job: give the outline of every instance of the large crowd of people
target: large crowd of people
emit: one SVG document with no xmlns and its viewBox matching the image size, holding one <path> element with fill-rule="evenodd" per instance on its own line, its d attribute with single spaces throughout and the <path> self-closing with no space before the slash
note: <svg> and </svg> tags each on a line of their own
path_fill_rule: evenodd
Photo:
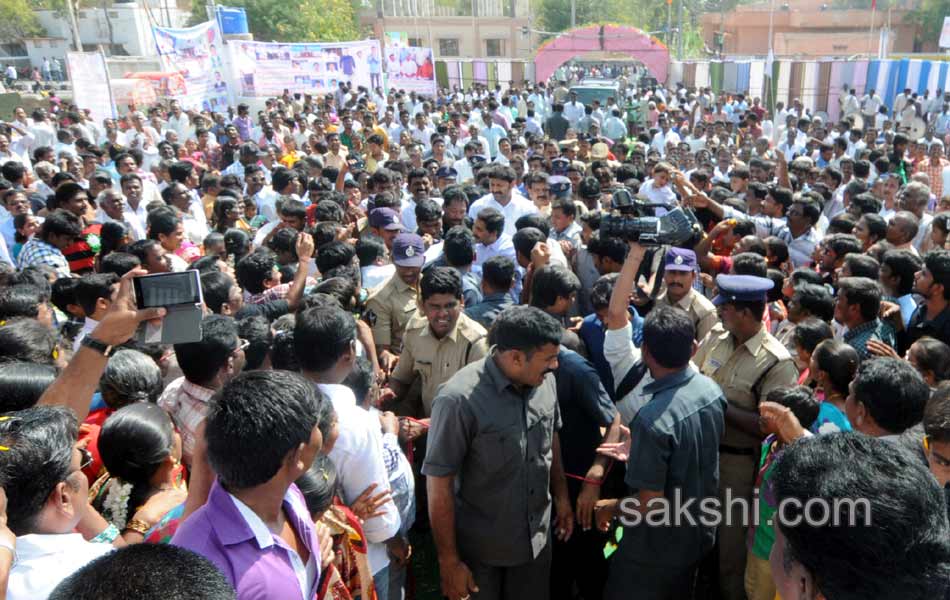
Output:
<svg viewBox="0 0 950 600">
<path fill-rule="evenodd" d="M 769 109 L 759 97 L 674 85 L 646 87 L 609 65 L 585 71 L 618 79 L 618 95 L 584 105 L 564 82 L 441 90 L 435 98 L 347 86 L 319 98 L 286 92 L 254 110 L 243 103 L 223 114 L 187 110 L 174 100 L 99 122 L 66 101 L 0 122 L 0 585 L 9 599 L 187 598 L 397 600 L 420 597 L 424 575 L 438 573 L 441 595 L 451 600 L 747 599 L 950 599 L 950 245 L 950 95 L 901 93 L 890 107 L 874 92 L 841 94 L 841 121 L 827 123 L 795 101 Z M 132 282 L 140 275 L 197 270 L 203 298 L 200 341 L 163 345 L 139 333 L 164 318 L 165 308 L 138 308 Z M 648 243 L 642 232 L 676 208 L 696 217 L 691 237 L 673 245 Z"/>
</svg>

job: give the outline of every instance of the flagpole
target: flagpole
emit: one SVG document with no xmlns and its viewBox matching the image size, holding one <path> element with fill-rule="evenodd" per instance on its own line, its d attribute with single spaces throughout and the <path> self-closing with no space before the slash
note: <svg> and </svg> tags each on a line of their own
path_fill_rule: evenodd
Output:
<svg viewBox="0 0 950 600">
<path fill-rule="evenodd" d="M 868 56 L 869 60 L 873 58 L 872 53 L 872 45 L 874 26 L 877 0 L 872 0 L 871 5 L 871 16 L 869 29 L 868 46 Z"/>
<path fill-rule="evenodd" d="M 774 98 L 772 82 L 773 76 L 774 49 L 773 45 L 774 31 L 774 0 L 770 0 L 769 9 L 768 54 L 767 55 L 765 72 L 766 82 L 766 98 L 765 102 L 770 113 L 774 111 Z"/>
</svg>

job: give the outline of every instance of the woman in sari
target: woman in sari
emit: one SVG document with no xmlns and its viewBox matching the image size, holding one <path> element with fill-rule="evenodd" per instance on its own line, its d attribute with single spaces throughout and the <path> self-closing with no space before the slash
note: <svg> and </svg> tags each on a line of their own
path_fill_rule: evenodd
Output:
<svg viewBox="0 0 950 600">
<path fill-rule="evenodd" d="M 325 567 L 317 596 L 318 600 L 377 600 L 367 553 L 367 542 L 362 530 L 360 514 L 364 518 L 374 516 L 375 511 L 382 502 L 388 501 L 388 493 L 372 496 L 372 485 L 356 500 L 353 511 L 344 505 L 337 496 L 337 475 L 335 467 L 328 457 L 320 456 L 314 462 L 310 469 L 297 480 L 296 484 L 303 494 L 312 517 L 318 528 L 327 528 L 333 542 L 334 559 L 329 566 Z"/>
<path fill-rule="evenodd" d="M 181 519 L 187 494 L 181 458 L 181 438 L 175 430 L 169 416 L 155 404 L 138 402 L 121 408 L 107 418 L 99 434 L 98 447 L 106 472 L 90 488 L 90 500 L 96 509 L 119 530 L 127 543 L 167 543 L 174 534 Z M 163 515 L 154 523 L 144 523 L 131 518 L 147 502 L 157 506 L 155 513 Z"/>
</svg>

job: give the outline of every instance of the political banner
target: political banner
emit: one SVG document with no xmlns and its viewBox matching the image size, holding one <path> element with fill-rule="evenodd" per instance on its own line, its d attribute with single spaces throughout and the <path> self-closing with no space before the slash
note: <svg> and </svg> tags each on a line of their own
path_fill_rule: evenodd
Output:
<svg viewBox="0 0 950 600">
<path fill-rule="evenodd" d="M 74 102 L 81 109 L 90 111 L 92 120 L 98 123 L 102 123 L 103 119 L 116 117 L 115 105 L 110 85 L 107 67 L 104 57 L 101 52 L 67 52 L 66 61 L 69 77 L 73 84 L 73 89 L 83 91 L 79 94 L 75 94 Z"/>
<path fill-rule="evenodd" d="M 387 84 L 390 91 L 402 90 L 426 95 L 435 96 L 436 92 L 436 85 L 433 53 L 431 48 L 412 47 L 396 43 L 386 45 L 385 55 L 387 70 Z"/>
<path fill-rule="evenodd" d="M 176 29 L 153 27 L 153 31 L 159 56 L 166 71 L 181 73 L 184 80 L 184 93 L 174 96 L 185 110 L 193 109 L 197 110 L 224 111 L 231 103 L 231 95 L 223 59 L 223 39 L 216 21 L 210 21 L 187 29 Z"/>
<path fill-rule="evenodd" d="M 313 94 L 323 94 L 336 91 L 340 82 L 349 82 L 354 89 L 361 86 L 371 89 L 382 86 L 381 76 L 382 64 L 378 40 L 330 43 L 276 43 L 230 40 L 228 44 L 232 69 L 235 79 L 235 93 L 242 97 L 268 97 L 281 96 L 286 89 L 290 93 Z"/>
</svg>

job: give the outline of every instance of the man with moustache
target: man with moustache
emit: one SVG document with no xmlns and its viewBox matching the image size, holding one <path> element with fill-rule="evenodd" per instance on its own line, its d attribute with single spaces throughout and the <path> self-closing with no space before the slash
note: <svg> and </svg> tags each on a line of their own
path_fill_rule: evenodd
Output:
<svg viewBox="0 0 950 600">
<path fill-rule="evenodd" d="M 697 261 L 695 251 L 688 249 L 671 247 L 667 252 L 664 258 L 665 265 L 663 278 L 666 289 L 656 298 L 656 305 L 676 306 L 683 309 L 690 316 L 695 328 L 696 342 L 702 341 L 706 335 L 718 323 L 718 316 L 715 307 L 710 300 L 698 292 L 693 287 L 697 270 Z"/>
<path fill-rule="evenodd" d="M 571 537 L 574 517 L 561 459 L 559 433 L 561 421 L 553 372 L 557 368 L 561 326 L 555 319 L 535 307 L 517 306 L 501 312 L 489 334 L 489 355 L 462 368 L 438 390 L 433 404 L 426 456 L 422 470 L 427 477 L 430 521 L 438 555 L 442 592 L 450 600 L 514 600 L 524 598 L 550 598 L 551 532 L 563 541 Z M 552 519 L 552 498 L 556 516 Z"/>
<path fill-rule="evenodd" d="M 538 208 L 529 200 L 520 195 L 515 188 L 516 175 L 513 169 L 507 166 L 495 165 L 489 175 L 490 193 L 478 199 L 469 207 L 468 216 L 473 220 L 477 219 L 479 212 L 486 208 L 492 208 L 504 215 L 504 235 L 513 236 L 517 230 L 515 224 L 521 216 L 538 213 Z"/>
</svg>

